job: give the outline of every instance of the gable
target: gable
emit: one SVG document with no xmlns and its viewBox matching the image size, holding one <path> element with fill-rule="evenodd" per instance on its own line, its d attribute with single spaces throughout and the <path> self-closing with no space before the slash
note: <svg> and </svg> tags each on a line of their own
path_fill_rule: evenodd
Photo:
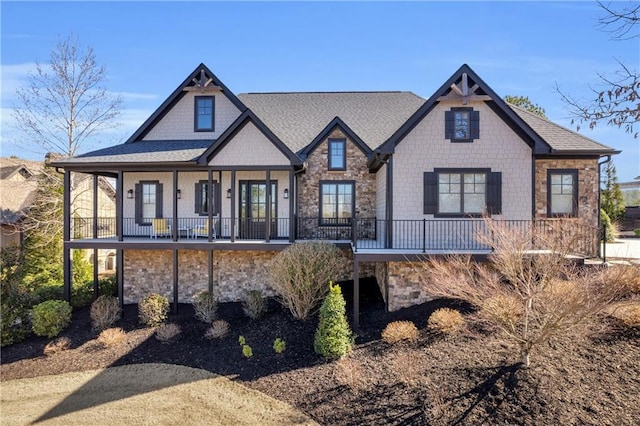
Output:
<svg viewBox="0 0 640 426">
<path fill-rule="evenodd" d="M 214 155 L 208 165 L 215 166 L 241 166 L 290 165 L 290 161 L 264 134 L 252 121 L 248 121 L 239 131 L 229 138 L 229 140 Z"/>
<path fill-rule="evenodd" d="M 227 97 L 223 92 L 219 90 L 203 92 L 194 91 L 186 92 L 175 105 L 172 106 L 159 121 L 152 126 L 142 140 L 173 140 L 186 139 L 191 140 L 214 139 L 218 138 L 234 121 L 241 113 L 241 112 Z M 199 132 L 194 130 L 195 110 L 195 100 L 196 96 L 207 96 L 213 98 L 213 109 L 214 131 L 210 132 Z"/>
</svg>

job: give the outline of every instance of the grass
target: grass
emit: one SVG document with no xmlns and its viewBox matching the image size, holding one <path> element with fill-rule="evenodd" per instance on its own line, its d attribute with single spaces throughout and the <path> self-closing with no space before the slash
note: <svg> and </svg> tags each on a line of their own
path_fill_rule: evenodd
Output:
<svg viewBox="0 0 640 426">
<path fill-rule="evenodd" d="M 315 423 L 288 405 L 256 391 L 204 370 L 181 366 L 162 364 L 137 364 L 104 369 L 9 381 L 0 383 L 2 412 L 2 424 L 29 424 L 42 422 L 53 425 L 116 424 L 137 424 L 278 425 L 309 425 Z"/>
</svg>

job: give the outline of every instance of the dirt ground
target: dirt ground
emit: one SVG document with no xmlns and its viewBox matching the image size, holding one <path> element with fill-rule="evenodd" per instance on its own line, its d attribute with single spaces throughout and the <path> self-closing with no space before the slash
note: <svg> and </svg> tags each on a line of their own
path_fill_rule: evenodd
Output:
<svg viewBox="0 0 640 426">
<path fill-rule="evenodd" d="M 640 425 L 640 330 L 611 327 L 584 338 L 555 340 L 532 353 L 532 366 L 528 369 L 521 368 L 515 352 L 485 330 L 470 329 L 462 335 L 445 339 L 426 330 L 427 317 L 438 307 L 447 306 L 469 310 L 453 301 L 439 300 L 388 314 L 373 283 L 364 283 L 361 298 L 361 326 L 353 353 L 340 362 L 323 360 L 313 352 L 313 339 L 318 320 L 297 321 L 272 300 L 266 317 L 253 321 L 244 316 L 238 303 L 220 305 L 219 316 L 230 323 L 230 334 L 223 339 L 211 341 L 203 337 L 207 326 L 194 320 L 190 305 L 181 305 L 178 314 L 170 316 L 170 321 L 180 324 L 182 332 L 176 341 L 165 345 L 154 338 L 154 330 L 138 326 L 136 306 L 127 306 L 119 325 L 127 331 L 127 338 L 117 346 L 103 350 L 96 344 L 86 308 L 74 313 L 72 325 L 61 334 L 72 340 L 72 349 L 48 356 L 42 355 L 47 339 L 35 338 L 2 349 L 1 381 L 143 363 L 165 363 L 203 369 L 229 378 L 293 406 L 321 424 L 342 425 L 386 424 L 397 425 L 493 424 Z M 415 344 L 391 346 L 380 340 L 380 332 L 388 322 L 400 319 L 414 321 L 420 330 L 420 338 Z M 242 334 L 253 350 L 254 357 L 245 360 L 237 340 Z M 286 340 L 286 351 L 275 355 L 272 345 L 276 337 Z M 345 297 L 350 300 L 350 288 L 345 286 Z"/>
</svg>

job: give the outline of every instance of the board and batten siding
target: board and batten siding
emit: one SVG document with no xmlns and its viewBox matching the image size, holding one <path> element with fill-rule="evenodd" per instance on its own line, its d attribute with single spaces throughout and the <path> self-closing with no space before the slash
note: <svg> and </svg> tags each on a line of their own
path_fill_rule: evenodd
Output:
<svg viewBox="0 0 640 426">
<path fill-rule="evenodd" d="M 238 109 L 221 91 L 215 92 L 208 92 L 204 94 L 197 92 L 187 92 L 145 136 L 142 140 L 189 140 L 216 139 L 226 130 L 241 113 Z M 194 96 L 214 96 L 214 132 L 198 132 L 194 131 L 195 103 Z"/>
<path fill-rule="evenodd" d="M 397 145 L 394 156 L 393 179 L 393 217 L 397 220 L 431 219 L 434 215 L 424 215 L 423 210 L 423 180 L 424 172 L 430 172 L 437 168 L 487 168 L 494 172 L 502 172 L 502 214 L 493 216 L 498 219 L 525 220 L 532 218 L 532 152 L 530 147 L 508 127 L 501 118 L 482 102 L 471 102 L 467 105 L 480 112 L 480 137 L 471 143 L 453 143 L 445 137 L 445 111 L 462 105 L 456 103 L 441 102 Z"/>
</svg>

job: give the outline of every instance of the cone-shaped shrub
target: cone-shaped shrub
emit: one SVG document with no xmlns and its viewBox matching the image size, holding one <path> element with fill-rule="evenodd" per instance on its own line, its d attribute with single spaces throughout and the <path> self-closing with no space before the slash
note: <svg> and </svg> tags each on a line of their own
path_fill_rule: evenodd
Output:
<svg viewBox="0 0 640 426">
<path fill-rule="evenodd" d="M 343 356 L 350 351 L 354 343 L 354 336 L 350 329 L 345 312 L 345 306 L 346 304 L 339 285 L 334 285 L 330 281 L 329 286 L 330 290 L 323 303 L 320 309 L 319 318 L 319 325 L 315 335 L 314 346 L 315 352 L 324 357 L 329 358 L 337 358 Z"/>
</svg>

